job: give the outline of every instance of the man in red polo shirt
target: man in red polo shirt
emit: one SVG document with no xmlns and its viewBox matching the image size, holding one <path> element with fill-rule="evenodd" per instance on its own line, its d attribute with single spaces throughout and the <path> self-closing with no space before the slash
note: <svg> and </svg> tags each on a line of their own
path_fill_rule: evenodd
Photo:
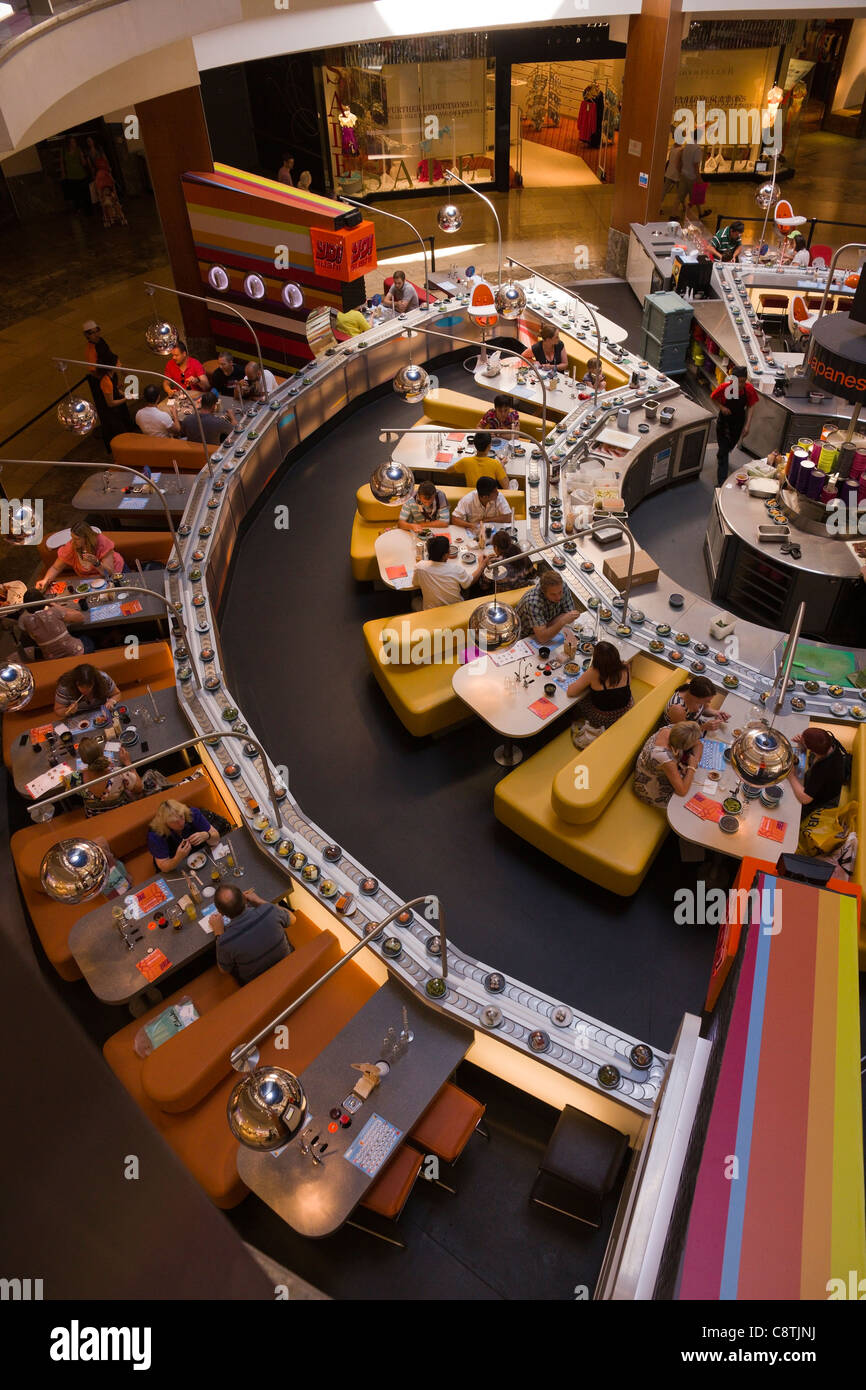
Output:
<svg viewBox="0 0 866 1390">
<path fill-rule="evenodd" d="M 728 379 L 712 391 L 711 397 L 718 405 L 720 411 L 716 424 L 717 446 L 717 486 L 721 487 L 727 479 L 729 466 L 729 454 L 741 439 L 745 439 L 748 432 L 752 412 L 759 399 L 758 394 L 747 379 L 747 369 L 744 365 L 733 368 Z"/>
<path fill-rule="evenodd" d="M 175 394 L 178 384 L 189 390 L 201 391 L 209 388 L 202 363 L 188 354 L 186 344 L 179 340 L 171 350 L 170 359 L 166 364 L 165 374 L 173 385 L 166 384 L 167 394 Z"/>
</svg>

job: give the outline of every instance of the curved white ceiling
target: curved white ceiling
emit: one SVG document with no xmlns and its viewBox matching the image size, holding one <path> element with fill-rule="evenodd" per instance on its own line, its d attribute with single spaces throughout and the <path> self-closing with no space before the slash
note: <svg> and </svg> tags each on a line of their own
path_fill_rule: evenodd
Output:
<svg viewBox="0 0 866 1390">
<path fill-rule="evenodd" d="M 0 55 L 0 156 L 26 147 L 78 122 L 182 88 L 199 84 L 199 71 L 270 56 L 373 39 L 526 25 L 526 0 L 438 0 L 429 17 L 404 0 L 287 0 L 251 0 L 125 0 L 45 29 Z M 535 0 L 531 24 L 588 22 L 639 11 L 641 0 Z"/>
</svg>

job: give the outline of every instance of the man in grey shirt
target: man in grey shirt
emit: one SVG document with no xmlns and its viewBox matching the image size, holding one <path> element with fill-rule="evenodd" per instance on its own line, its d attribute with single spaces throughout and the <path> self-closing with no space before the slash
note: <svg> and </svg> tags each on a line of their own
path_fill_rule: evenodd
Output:
<svg viewBox="0 0 866 1390">
<path fill-rule="evenodd" d="M 214 895 L 214 906 L 227 924 L 221 927 L 215 926 L 217 966 L 223 973 L 232 974 L 242 986 L 293 951 L 285 931 L 295 920 L 293 912 L 264 900 L 252 888 L 242 892 L 233 885 L 222 884 Z"/>
<path fill-rule="evenodd" d="M 419 302 L 418 295 L 413 285 L 406 280 L 405 272 L 398 270 L 394 272 L 392 287 L 384 297 L 384 303 L 393 307 L 395 313 L 406 313 L 419 308 Z"/>
<path fill-rule="evenodd" d="M 193 443 L 201 441 L 201 433 L 199 429 L 199 420 L 207 445 L 219 444 L 238 423 L 231 408 L 225 413 L 217 413 L 219 398 L 216 392 L 211 390 L 204 393 L 199 402 L 198 418 L 191 413 L 184 416 L 181 426 L 182 436 Z"/>
</svg>

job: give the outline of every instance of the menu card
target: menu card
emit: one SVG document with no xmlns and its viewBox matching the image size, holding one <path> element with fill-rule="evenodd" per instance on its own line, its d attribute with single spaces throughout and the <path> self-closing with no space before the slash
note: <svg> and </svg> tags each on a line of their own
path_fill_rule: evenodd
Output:
<svg viewBox="0 0 866 1390">
<path fill-rule="evenodd" d="M 140 601 L 136 600 L 121 603 L 120 610 L 124 616 L 131 616 L 142 611 L 142 605 Z"/>
<path fill-rule="evenodd" d="M 40 743 L 44 742 L 47 735 L 54 732 L 54 725 L 49 723 L 31 729 L 29 735 L 32 744 Z M 62 727 L 58 725 L 58 730 Z"/>
<path fill-rule="evenodd" d="M 707 738 L 703 740 L 702 756 L 698 765 L 701 769 L 719 771 L 725 767 L 724 751 L 726 744 L 718 740 Z"/>
<path fill-rule="evenodd" d="M 447 465 L 451 463 L 453 456 L 452 452 L 438 451 L 435 456 L 435 462 L 441 464 Z"/>
<path fill-rule="evenodd" d="M 147 507 L 149 499 L 148 497 L 134 496 L 129 496 L 121 499 L 118 505 L 118 509 L 143 509 Z"/>
<path fill-rule="evenodd" d="M 136 918 L 148 915 L 164 903 L 172 900 L 174 896 L 163 879 L 159 879 L 130 895 L 132 904 L 134 905 Z"/>
<path fill-rule="evenodd" d="M 718 802 L 697 792 L 685 804 L 686 808 L 702 819 L 718 822 L 724 813 L 723 808 Z"/>
<path fill-rule="evenodd" d="M 386 567 L 386 577 L 390 579 L 407 578 L 407 570 L 405 566 L 401 565 L 392 566 Z"/>
<path fill-rule="evenodd" d="M 458 431 L 456 432 L 451 432 L 446 436 L 449 441 L 456 442 L 460 442 L 464 439 L 464 435 Z"/>
<path fill-rule="evenodd" d="M 762 818 L 758 831 L 759 835 L 777 842 L 783 841 L 787 823 L 770 817 L 766 816 Z"/>
<path fill-rule="evenodd" d="M 64 778 L 71 774 L 71 768 L 65 763 L 59 763 L 57 766 L 26 783 L 26 791 L 34 800 L 49 792 L 56 790 L 63 784 Z"/>
<path fill-rule="evenodd" d="M 136 963 L 136 967 L 148 981 L 155 981 L 162 973 L 171 968 L 171 963 L 161 950 L 155 948 L 146 954 L 142 960 Z"/>
<path fill-rule="evenodd" d="M 544 719 L 557 712 L 558 706 L 551 700 L 546 697 L 542 697 L 528 706 L 529 710 L 537 715 L 540 719 Z"/>
<path fill-rule="evenodd" d="M 486 653 L 491 661 L 498 667 L 525 658 L 531 659 L 534 654 L 531 648 L 524 640 L 520 639 L 510 647 Z"/>
</svg>

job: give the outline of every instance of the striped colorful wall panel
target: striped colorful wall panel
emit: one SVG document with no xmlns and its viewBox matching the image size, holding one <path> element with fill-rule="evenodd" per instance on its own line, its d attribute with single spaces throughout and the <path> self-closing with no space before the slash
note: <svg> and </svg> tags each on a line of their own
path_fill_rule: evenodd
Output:
<svg viewBox="0 0 866 1390">
<path fill-rule="evenodd" d="M 199 265 L 202 293 L 234 305 L 249 319 L 258 335 L 265 363 L 279 372 L 296 370 L 313 357 L 306 339 L 306 320 L 310 312 L 323 306 L 349 309 L 362 301 L 364 294 L 363 279 L 344 283 L 314 274 L 309 228 L 314 226 L 330 228 L 347 212 L 346 204 L 218 164 L 212 173 L 188 172 L 183 179 L 187 210 Z M 238 317 L 215 307 L 210 308 L 211 329 L 218 349 L 227 349 L 244 360 L 253 357 L 254 350 L 250 334 Z M 287 281 L 300 285 L 305 302 L 299 310 L 286 307 L 280 296 Z M 244 279 L 253 272 L 263 280 L 266 297 L 252 301 L 243 289 Z M 207 276 L 214 264 L 225 268 L 230 285 L 223 293 L 210 287 Z M 285 247 L 287 252 L 280 255 L 280 265 L 275 264 L 276 247 Z"/>
<path fill-rule="evenodd" d="M 858 912 L 857 899 L 764 874 L 755 883 L 762 896 L 762 924 L 747 928 L 743 963 L 692 1205 L 678 1293 L 680 1299 L 827 1299 L 830 1279 L 848 1280 L 851 1269 L 866 1277 L 857 954 Z"/>
</svg>

